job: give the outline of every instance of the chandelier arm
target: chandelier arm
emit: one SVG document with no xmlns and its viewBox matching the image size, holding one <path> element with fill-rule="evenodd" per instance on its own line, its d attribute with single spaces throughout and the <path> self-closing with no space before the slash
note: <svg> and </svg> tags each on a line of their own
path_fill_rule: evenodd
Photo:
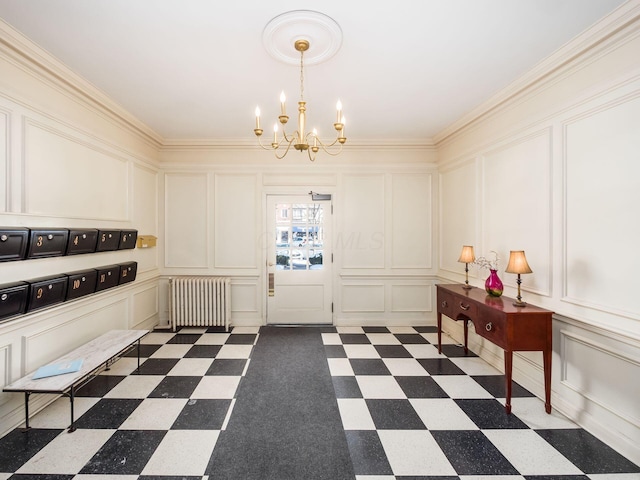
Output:
<svg viewBox="0 0 640 480">
<path fill-rule="evenodd" d="M 342 151 L 343 146 L 341 143 L 337 151 L 333 152 L 329 150 L 323 146 L 321 147 L 324 152 L 331 156 L 338 156 Z"/>
<path fill-rule="evenodd" d="M 279 145 L 273 149 L 275 155 L 277 159 L 281 159 L 285 157 L 289 151 L 294 139 L 292 139 L 287 142 L 287 146 L 285 150 L 281 156 L 279 156 L 277 152 L 277 148 L 279 148 L 281 144 L 282 143 L 277 144 Z"/>
<path fill-rule="evenodd" d="M 267 150 L 273 150 L 273 147 L 269 146 L 266 146 L 262 144 L 261 139 L 259 136 L 258 139 L 259 145 L 262 149 Z"/>
<path fill-rule="evenodd" d="M 337 144 L 339 141 L 338 136 L 333 142 L 329 144 L 325 144 L 324 141 L 323 143 L 319 137 L 317 141 L 319 145 L 324 151 L 328 151 L 325 149 L 330 148 Z"/>
</svg>

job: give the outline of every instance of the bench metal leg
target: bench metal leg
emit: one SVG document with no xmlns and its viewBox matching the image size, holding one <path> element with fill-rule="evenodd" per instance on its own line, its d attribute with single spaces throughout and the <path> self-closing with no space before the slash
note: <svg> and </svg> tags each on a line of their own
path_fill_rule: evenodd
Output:
<svg viewBox="0 0 640 480">
<path fill-rule="evenodd" d="M 74 402 L 75 390 L 75 386 L 72 386 L 69 395 L 70 401 L 71 423 L 69 429 L 68 428 L 68 433 L 72 433 L 76 430 L 74 416 Z"/>
<path fill-rule="evenodd" d="M 137 341 L 137 371 L 139 374 L 140 370 L 140 359 L 141 343 L 139 338 Z"/>
<path fill-rule="evenodd" d="M 30 393 L 32 392 L 25 392 L 25 427 L 26 425 L 25 431 L 30 429 L 29 422 L 29 401 Z"/>
</svg>

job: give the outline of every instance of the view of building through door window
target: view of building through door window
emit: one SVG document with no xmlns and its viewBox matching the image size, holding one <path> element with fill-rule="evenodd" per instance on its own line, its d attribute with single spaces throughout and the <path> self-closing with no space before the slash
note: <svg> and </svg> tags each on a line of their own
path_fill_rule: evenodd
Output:
<svg viewBox="0 0 640 480">
<path fill-rule="evenodd" d="M 323 256 L 324 234 L 323 222 L 324 216 L 324 205 L 317 203 L 277 203 L 276 208 L 276 267 L 280 270 L 315 270 L 323 268 Z"/>
</svg>

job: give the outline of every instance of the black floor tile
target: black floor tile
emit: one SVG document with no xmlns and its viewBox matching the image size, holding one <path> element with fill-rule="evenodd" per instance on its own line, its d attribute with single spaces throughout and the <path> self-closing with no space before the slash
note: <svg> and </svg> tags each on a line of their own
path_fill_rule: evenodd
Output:
<svg viewBox="0 0 640 480">
<path fill-rule="evenodd" d="M 238 376 L 242 375 L 246 365 L 247 360 L 243 359 L 215 359 L 207 371 L 205 375 L 209 376 L 212 375 L 225 375 Z"/>
<path fill-rule="evenodd" d="M 126 376 L 104 375 L 98 375 L 89 382 L 77 390 L 74 395 L 77 397 L 102 397 L 123 380 Z"/>
<path fill-rule="evenodd" d="M 422 335 L 418 334 L 394 334 L 397 339 L 403 344 L 427 344 L 429 343 Z"/>
<path fill-rule="evenodd" d="M 334 389 L 336 394 L 336 398 L 363 398 L 363 396 L 356 379 L 354 376 L 336 376 L 332 378 Z"/>
<path fill-rule="evenodd" d="M 435 381 L 431 376 L 407 376 L 405 377 L 395 377 L 397 382 L 407 397 L 408 398 L 450 398 L 447 394 Z"/>
<path fill-rule="evenodd" d="M 139 371 L 132 372 L 132 375 L 165 375 L 178 363 L 179 359 L 175 358 L 149 358 L 142 363 L 140 367 Z"/>
<path fill-rule="evenodd" d="M 231 334 L 225 343 L 226 344 L 233 344 L 250 345 L 254 345 L 257 335 L 255 334 Z"/>
<path fill-rule="evenodd" d="M 526 480 L 590 480 L 587 475 L 525 475 L 524 478 Z"/>
<path fill-rule="evenodd" d="M 28 430 L 20 429 L 14 429 L 0 440 L 0 472 L 13 472 L 19 468 L 63 431 L 59 429 L 41 429 L 33 428 Z"/>
<path fill-rule="evenodd" d="M 166 431 L 157 430 L 151 431 L 120 430 L 115 432 L 82 469 L 80 474 L 135 475 L 139 475 L 166 434 Z"/>
<path fill-rule="evenodd" d="M 437 330 L 437 326 L 418 326 L 413 328 L 420 333 L 437 333 L 438 329 Z"/>
<path fill-rule="evenodd" d="M 215 358 L 221 349 L 221 345 L 193 345 L 190 349 L 184 356 L 183 358 Z"/>
<path fill-rule="evenodd" d="M 422 430 L 427 429 L 407 399 L 367 399 L 366 403 L 376 428 L 380 430 Z"/>
<path fill-rule="evenodd" d="M 196 376 L 168 376 L 163 379 L 153 391 L 149 394 L 148 398 L 189 398 L 199 383 L 202 379 L 202 377 Z"/>
<path fill-rule="evenodd" d="M 341 345 L 325 345 L 325 353 L 328 359 L 329 358 L 346 358 L 347 356 L 343 346 Z"/>
<path fill-rule="evenodd" d="M 197 342 L 201 338 L 201 334 L 178 333 L 172 338 L 165 343 L 170 344 L 193 344 Z"/>
<path fill-rule="evenodd" d="M 407 350 L 404 346 L 400 345 L 374 345 L 374 347 L 382 359 L 383 358 L 413 358 L 411 354 Z"/>
<path fill-rule="evenodd" d="M 640 467 L 624 457 L 603 442 L 584 430 L 576 428 L 577 429 L 559 429 L 535 430 L 539 435 L 567 458 L 583 472 L 587 474 L 628 473 L 640 473 Z"/>
<path fill-rule="evenodd" d="M 497 398 L 506 398 L 506 377 L 503 375 L 489 375 L 485 376 L 473 376 L 471 377 L 493 396 Z M 512 398 L 519 397 L 534 397 L 533 394 L 517 383 L 512 381 Z"/>
<path fill-rule="evenodd" d="M 208 327 L 205 333 L 229 333 L 233 331 L 233 327 L 230 327 L 228 331 L 226 330 L 224 326 L 210 326 L 212 327 Z"/>
<path fill-rule="evenodd" d="M 364 326 L 366 327 L 362 327 L 364 332 L 367 333 L 390 333 L 389 329 L 387 327 L 381 326 L 368 326 L 370 327 Z"/>
<path fill-rule="evenodd" d="M 462 370 L 450 360 L 446 358 L 435 358 L 433 359 L 419 359 L 417 360 L 430 375 L 465 375 L 465 372 Z"/>
<path fill-rule="evenodd" d="M 344 334 L 339 334 L 342 344 L 370 344 L 371 342 L 365 334 Z"/>
<path fill-rule="evenodd" d="M 79 418 L 76 421 L 76 427 L 86 429 L 117 429 L 139 405 L 143 399 L 103 399 L 99 401 Z"/>
<path fill-rule="evenodd" d="M 9 479 L 20 480 L 70 480 L 74 478 L 74 475 L 54 474 L 13 474 Z"/>
<path fill-rule="evenodd" d="M 476 425 L 481 429 L 525 429 L 530 428 L 525 424 L 513 413 L 507 414 L 505 408 L 501 403 L 494 399 L 456 399 L 455 402 Z"/>
<path fill-rule="evenodd" d="M 390 375 L 390 372 L 387 367 L 381 359 L 350 359 L 349 361 L 355 375 Z"/>
<path fill-rule="evenodd" d="M 351 430 L 345 432 L 349 450 L 354 469 L 356 475 L 393 475 L 391 467 L 388 461 L 382 445 L 376 431 L 359 431 Z"/>
<path fill-rule="evenodd" d="M 470 349 L 465 353 L 463 346 L 450 344 L 441 345 L 441 349 L 442 353 L 451 358 L 464 357 L 478 357 Z"/>
<path fill-rule="evenodd" d="M 221 429 L 232 400 L 224 399 L 190 399 L 187 403 L 170 429 L 185 430 L 219 430 Z"/>
<path fill-rule="evenodd" d="M 153 344 L 140 344 L 140 358 L 148 358 L 159 349 L 163 345 Z M 121 356 L 124 357 L 134 357 L 134 358 L 138 356 L 138 349 L 136 345 Z"/>
<path fill-rule="evenodd" d="M 443 430 L 430 432 L 456 471 L 460 475 L 518 475 L 519 473 L 481 431 Z"/>
</svg>

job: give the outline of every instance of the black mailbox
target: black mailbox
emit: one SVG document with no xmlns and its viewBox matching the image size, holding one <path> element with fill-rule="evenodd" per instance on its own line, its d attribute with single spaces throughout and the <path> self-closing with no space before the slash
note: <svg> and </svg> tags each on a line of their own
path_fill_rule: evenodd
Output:
<svg viewBox="0 0 640 480">
<path fill-rule="evenodd" d="M 97 273 L 96 291 L 100 291 L 117 286 L 119 284 L 120 272 L 120 265 L 108 265 L 96 269 Z"/>
<path fill-rule="evenodd" d="M 119 284 L 123 284 L 135 281 L 137 270 L 137 262 L 128 262 L 126 263 L 120 264 Z"/>
<path fill-rule="evenodd" d="M 66 229 L 50 229 L 46 230 L 31 230 L 27 258 L 31 259 L 38 258 L 58 256 L 62 256 L 66 253 L 69 231 Z"/>
<path fill-rule="evenodd" d="M 119 247 L 120 250 L 129 249 L 134 249 L 136 245 L 137 235 L 137 230 L 121 230 L 120 236 Z"/>
<path fill-rule="evenodd" d="M 119 245 L 120 239 L 120 230 L 98 230 L 98 239 L 96 251 L 100 252 L 103 251 L 110 251 L 117 250 Z"/>
<path fill-rule="evenodd" d="M 66 298 L 67 300 L 74 299 L 94 293 L 96 291 L 96 287 L 98 272 L 94 269 L 79 271 L 66 274 L 68 278 Z"/>
<path fill-rule="evenodd" d="M 0 261 L 5 261 L 20 260 L 24 259 L 27 251 L 29 236 L 29 229 L 25 228 L 0 228 Z"/>
<path fill-rule="evenodd" d="M 98 238 L 98 229 L 72 229 L 69 233 L 68 244 L 66 252 L 69 255 L 91 253 L 95 252 Z"/>
<path fill-rule="evenodd" d="M 27 311 L 31 311 L 53 305 L 64 301 L 66 297 L 67 283 L 67 275 L 57 276 L 45 277 L 29 281 L 29 298 Z"/>
<path fill-rule="evenodd" d="M 17 283 L 7 284 L 0 286 L 0 322 L 1 322 L 11 317 L 25 313 L 27 304 L 29 288 L 29 284 L 25 282 L 15 282 Z"/>
</svg>

